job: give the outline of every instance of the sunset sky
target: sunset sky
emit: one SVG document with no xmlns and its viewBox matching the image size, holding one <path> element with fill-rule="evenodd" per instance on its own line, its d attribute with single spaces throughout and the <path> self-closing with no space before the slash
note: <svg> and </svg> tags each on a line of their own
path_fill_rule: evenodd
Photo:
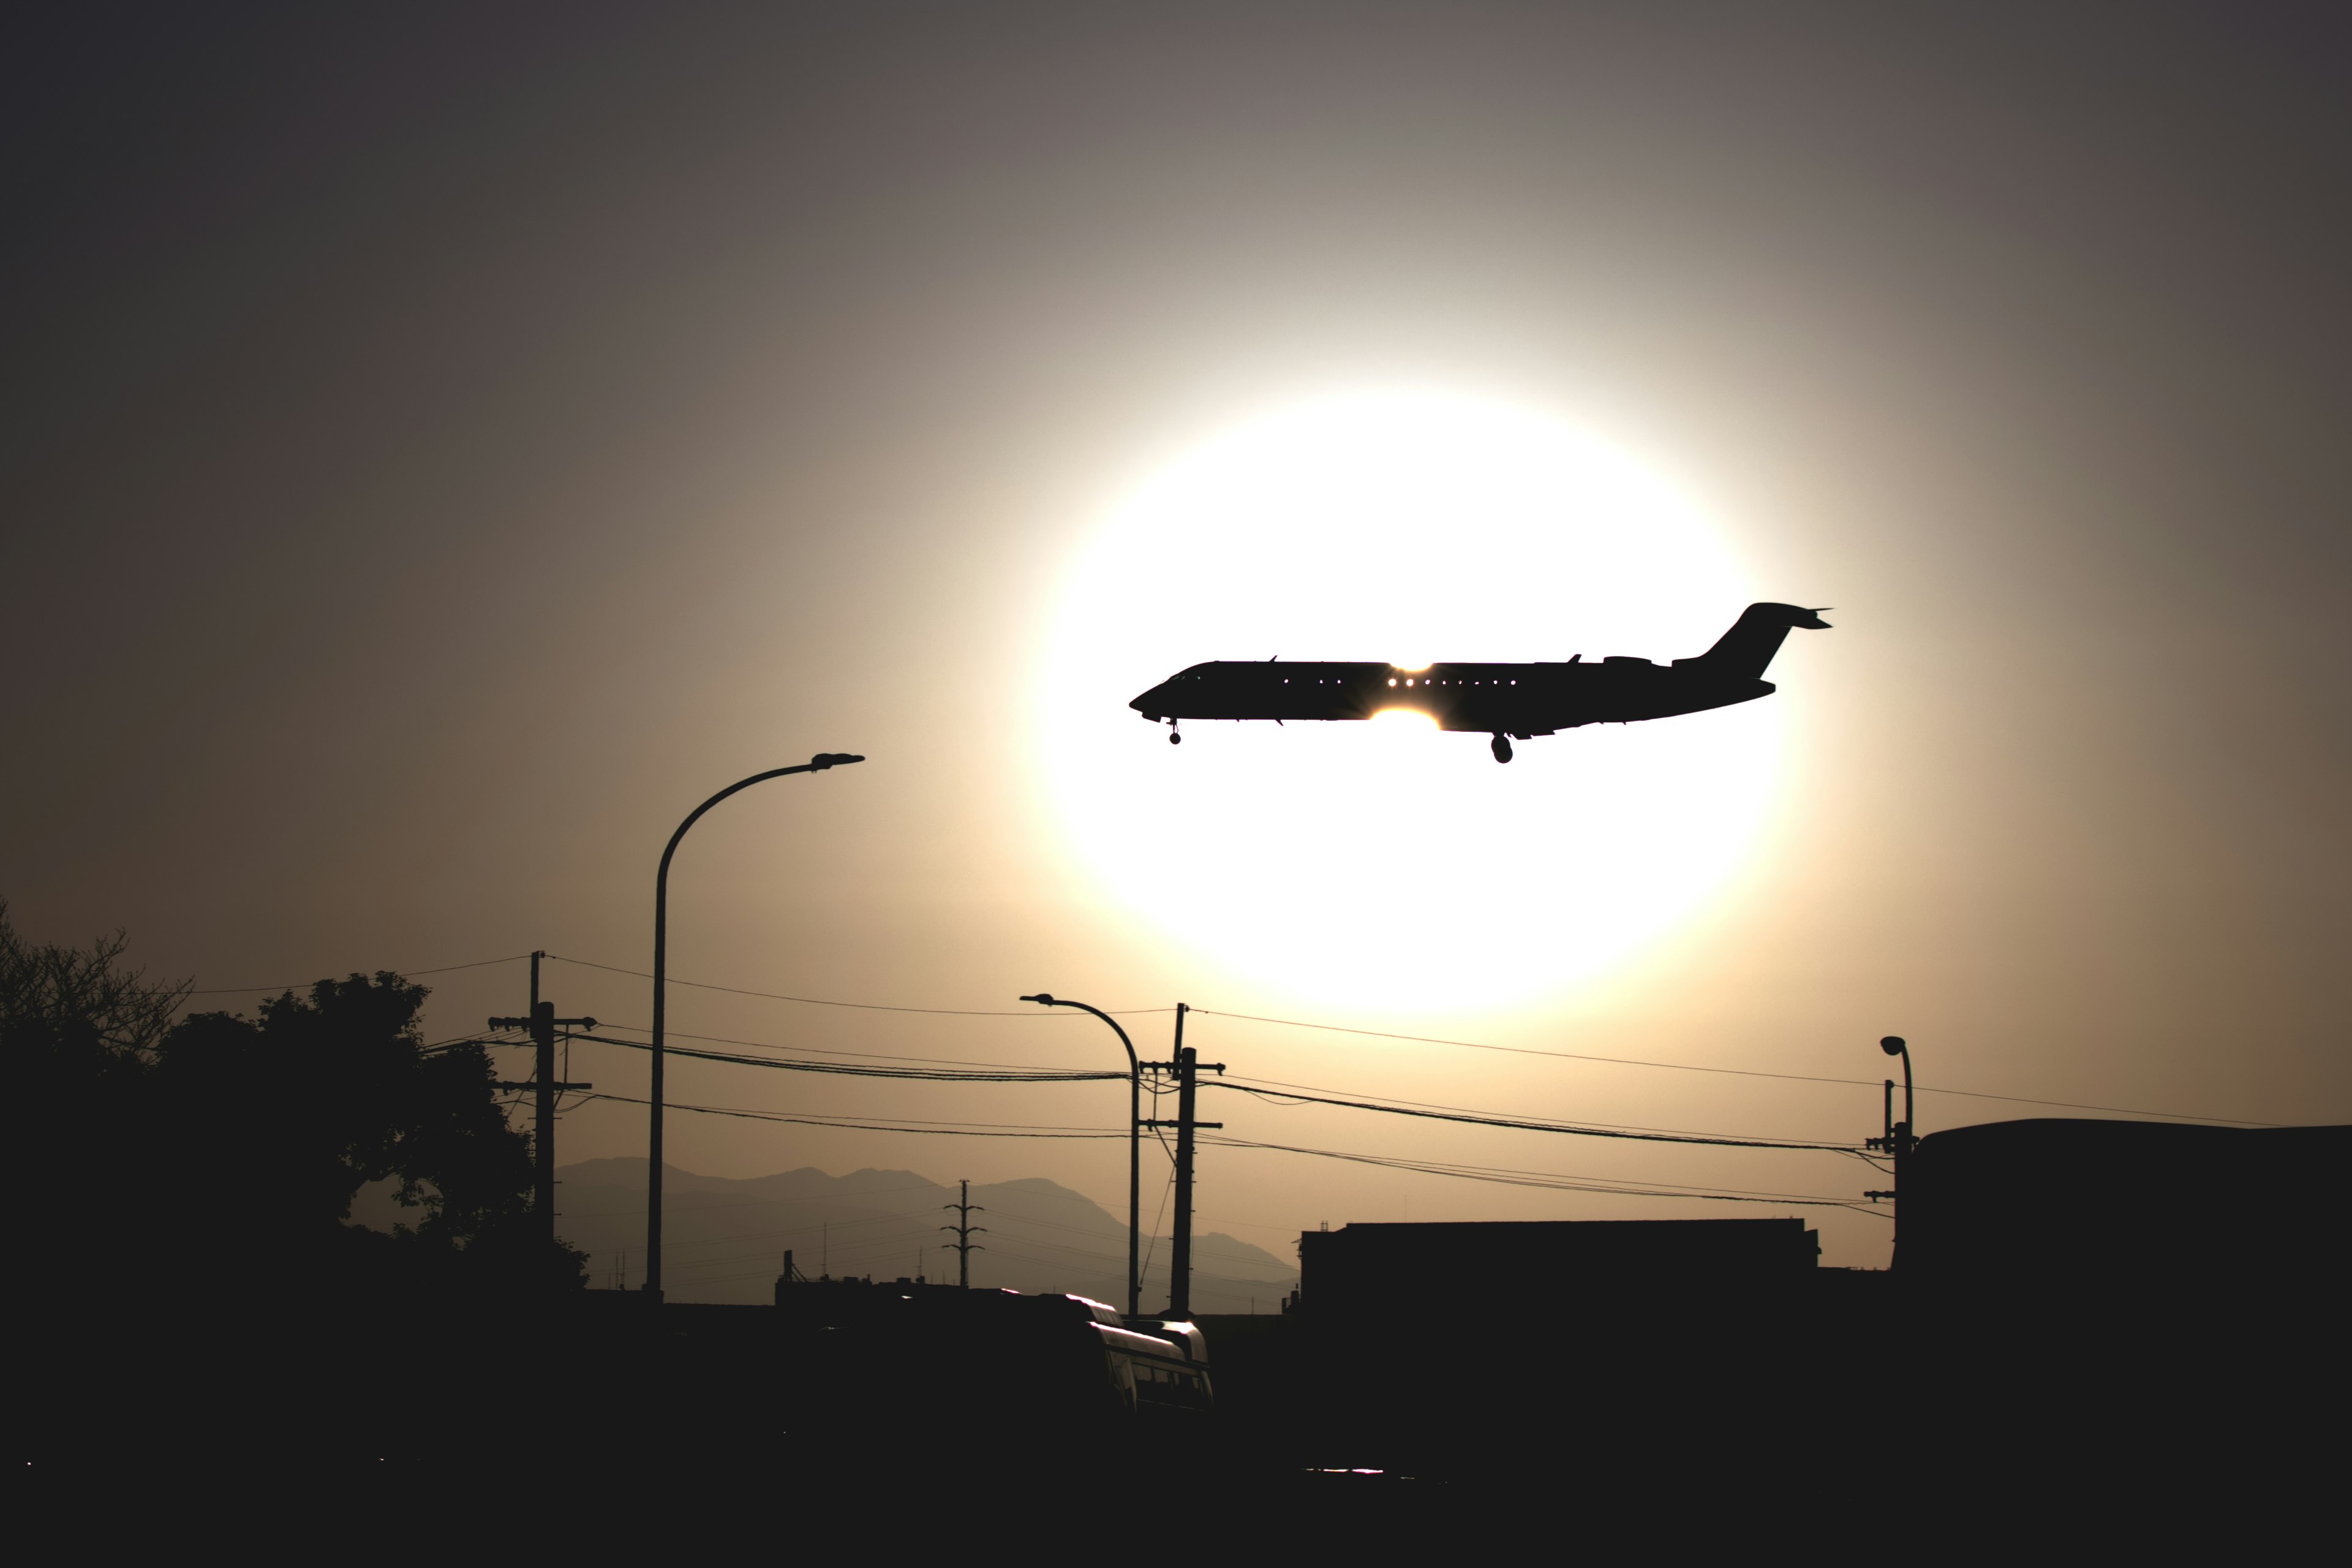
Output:
<svg viewBox="0 0 2352 1568">
<path fill-rule="evenodd" d="M 1426 1038 L 1422 1042 L 1199 1016 L 1187 1041 L 1252 1079 L 1547 1118 L 1812 1141 L 1877 1133 L 1882 1034 L 1908 1037 L 1925 1088 L 2278 1124 L 2352 1121 L 2345 1001 L 2352 888 L 2352 114 L 2344 11 L 2326 6 L 994 5 L 47 8 L 11 41 L 0 542 L 0 892 L 27 935 L 70 942 L 124 925 L 151 971 L 220 989 L 551 952 L 627 971 L 649 967 L 655 862 L 681 816 L 738 776 L 836 750 L 868 763 L 749 791 L 695 828 L 672 876 L 671 973 L 685 981 L 921 1012 L 856 1011 L 681 988 L 673 1029 L 798 1049 L 1093 1068 L 1124 1061 L 1099 1024 L 1016 1004 L 1040 988 L 1122 1011 L 1162 1056 L 1172 1005 Z M 1773 664 L 1779 695 L 1728 712 L 1528 741 L 1499 769 L 1483 740 L 1403 725 L 1192 727 L 1173 749 L 1124 703 L 1202 658 L 1519 659 L 1699 653 L 1750 598 L 1834 606 Z M 1527 1188 L 1256 1149 L 1203 1154 L 1200 1222 L 1273 1250 L 1322 1221 L 1806 1214 L 1832 1264 L 1884 1264 L 1884 1215 Z M 1637 1146 L 1429 1123 L 1204 1095 L 1238 1139 L 1617 1183 L 1853 1200 L 1879 1175 L 1842 1155 Z M 1118 1143 L 830 1130 L 677 1113 L 669 1158 L 707 1174 L 903 1167 L 942 1181 L 1047 1175 L 1124 1212 Z M 683 1066 L 675 1100 L 793 1113 L 1113 1130 L 1122 1089 L 920 1085 Z M 523 964 L 431 974 L 436 1038 L 523 1008 Z M 551 962 L 558 1010 L 647 1024 L 644 980 Z M 644 1153 L 643 1111 L 592 1102 L 562 1122 L 562 1159 Z M 2083 1110 L 1928 1092 L 1921 1129 Z M 572 1076 L 638 1094 L 640 1056 L 581 1046 Z M 1433 1039 L 1859 1083 L 1794 1081 L 1475 1050 Z"/>
</svg>

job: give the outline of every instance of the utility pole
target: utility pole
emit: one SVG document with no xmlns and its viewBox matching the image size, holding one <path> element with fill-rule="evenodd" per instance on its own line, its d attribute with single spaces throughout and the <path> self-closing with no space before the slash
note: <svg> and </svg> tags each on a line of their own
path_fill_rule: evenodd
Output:
<svg viewBox="0 0 2352 1568">
<path fill-rule="evenodd" d="M 1916 1109 L 1907 1043 L 1903 1037 L 1889 1036 L 1879 1041 L 1885 1054 L 1903 1058 L 1906 1118 L 1898 1122 L 1892 1119 L 1894 1079 L 1884 1081 L 1883 1111 L 1886 1125 L 1884 1138 L 1866 1141 L 1866 1147 L 1880 1150 L 1890 1155 L 1895 1180 L 1892 1190 L 1867 1192 L 1864 1195 L 1874 1202 L 1884 1198 L 1895 1204 L 1895 1257 L 1899 1259 L 1899 1198 L 1905 1158 L 1916 1142 Z"/>
<path fill-rule="evenodd" d="M 1181 1322 L 1191 1317 L 1190 1287 L 1195 1141 L 1195 1129 L 1222 1129 L 1223 1122 L 1200 1122 L 1195 1120 L 1197 1070 L 1202 1064 L 1222 1075 L 1224 1063 L 1199 1064 L 1194 1050 L 1182 1045 L 1184 1020 L 1190 1006 L 1181 1003 L 1176 1007 L 1174 1060 L 1166 1066 L 1175 1073 L 1178 1085 L 1178 1114 L 1175 1121 L 1148 1121 L 1143 1125 L 1153 1127 L 1175 1126 L 1177 1132 L 1175 1213 L 1169 1318 Z"/>
<path fill-rule="evenodd" d="M 1883 1137 L 1866 1140 L 1864 1148 L 1892 1154 L 1895 1148 L 1895 1124 L 1892 1113 L 1892 1100 L 1895 1085 L 1893 1079 L 1884 1079 L 1883 1108 Z M 1897 1196 L 1894 1189 L 1866 1191 L 1863 1195 L 1874 1203 L 1883 1200 L 1892 1201 Z"/>
<path fill-rule="evenodd" d="M 528 1028 L 535 1049 L 535 1076 L 530 1085 L 501 1080 L 498 1087 L 504 1089 L 535 1088 L 534 1213 L 544 1240 L 551 1246 L 555 1242 L 554 1150 L 553 1126 L 558 1091 L 590 1089 L 593 1083 L 557 1082 L 555 1044 L 558 1025 L 593 1029 L 598 1021 L 592 1017 L 556 1019 L 552 1003 L 540 1000 L 541 963 L 543 952 L 530 953 L 530 1007 L 527 1017 L 492 1017 L 487 1021 L 490 1029 Z"/>
<path fill-rule="evenodd" d="M 969 1216 L 971 1212 L 985 1212 L 983 1205 L 972 1205 L 969 1201 L 969 1180 L 960 1180 L 960 1201 L 941 1207 L 959 1211 L 960 1224 L 939 1227 L 943 1230 L 955 1232 L 959 1241 L 951 1246 L 959 1252 L 959 1289 L 969 1289 L 969 1252 L 975 1249 L 985 1250 L 984 1247 L 969 1242 L 969 1236 L 976 1232 L 985 1234 L 986 1227 L 971 1226 Z"/>
</svg>

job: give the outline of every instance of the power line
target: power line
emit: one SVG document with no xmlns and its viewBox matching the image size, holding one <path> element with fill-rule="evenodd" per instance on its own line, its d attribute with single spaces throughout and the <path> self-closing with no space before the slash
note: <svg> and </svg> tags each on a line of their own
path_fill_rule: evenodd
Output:
<svg viewBox="0 0 2352 1568">
<path fill-rule="evenodd" d="M 1055 1072 L 1067 1070 L 1057 1068 L 982 1062 L 968 1058 L 938 1058 L 849 1050 L 809 1045 L 782 1046 L 771 1042 L 704 1035 L 666 1028 L 667 1037 L 780 1051 L 793 1050 L 853 1058 L 950 1066 L 994 1068 L 1008 1070 Z M 629 1033 L 650 1034 L 649 1027 L 599 1020 L 599 1027 L 616 1028 Z M 1102 1076 L 1123 1079 L 1126 1075 L 1113 1073 Z"/>
<path fill-rule="evenodd" d="M 1880 1081 L 1618 1058 L 1425 1037 L 1281 1018 L 1225 1013 L 1196 1005 L 1189 1010 L 1195 1014 L 1297 1028 L 1549 1058 L 1790 1081 L 1878 1088 Z M 2215 1122 L 2254 1127 L 2277 1127 L 2284 1124 L 2246 1119 L 2177 1113 L 1921 1086 L 1915 1090 L 1919 1094 L 1934 1094 L 2199 1122 Z"/>
<path fill-rule="evenodd" d="M 1031 1010 L 983 1010 L 939 1008 L 860 1003 L 784 994 L 668 977 L 667 984 L 799 1004 L 859 1010 L 935 1016 L 1036 1018 L 1054 1016 Z M 642 972 L 550 953 L 545 956 L 559 962 L 648 980 L 654 978 L 649 972 Z M 1172 1007 L 1126 1010 L 1118 1016 L 1139 1016 L 1172 1012 Z"/>
<path fill-rule="evenodd" d="M 1125 1139 L 1125 1131 L 1062 1131 L 1022 1129 L 1021 1124 L 1000 1124 L 1005 1131 L 966 1130 L 954 1126 L 894 1125 L 683 1104 L 670 1100 L 667 1108 L 678 1110 L 791 1124 L 914 1134 L 1041 1139 Z M 583 1098 L 638 1105 L 650 1105 L 648 1099 L 597 1092 Z"/>
<path fill-rule="evenodd" d="M 530 955 L 518 954 L 512 956 L 425 969 L 389 971 L 409 978 L 520 962 Z M 191 995 L 296 991 L 314 983 L 306 982 L 296 984 L 194 988 L 186 994 Z"/>
<path fill-rule="evenodd" d="M 663 1049 L 669 1056 L 771 1069 L 908 1080 L 954 1082 L 1055 1083 L 1127 1079 L 1129 1074 L 1070 1069 L 1005 1069 L 976 1070 L 868 1066 L 751 1057 L 667 1045 Z M 574 1038 L 650 1052 L 650 1043 L 589 1035 L 574 1035 Z"/>
<path fill-rule="evenodd" d="M 1769 1141 L 1684 1133 L 1642 1131 L 1486 1116 L 1466 1112 L 1423 1109 L 1292 1092 L 1281 1097 L 1301 1102 L 1360 1110 L 1406 1117 L 1507 1129 L 1619 1140 L 1699 1145 L 1816 1152 L 1854 1152 L 1860 1146 L 1828 1142 Z M 1267 1092 L 1210 1080 L 1202 1085 L 1264 1096 Z"/>
<path fill-rule="evenodd" d="M 1314 1095 L 1344 1095 L 1353 1092 L 1234 1075 L 1223 1079 L 1218 1086 L 1234 1089 L 1271 1103 L 1305 1101 Z M 1502 1116 L 1507 1114 L 1359 1092 L 1357 1097 L 1388 1105 L 1484 1116 Z M 1579 1122 L 1572 1125 L 1635 1132 L 1667 1133 L 1690 1133 L 1690 1130 L 1635 1124 Z M 1693 1133 L 1692 1136 L 1745 1138 L 1761 1139 L 1761 1135 Z M 1848 1145 L 1828 1145 L 1844 1149 Z"/>
<path fill-rule="evenodd" d="M 1555 1059 L 1807 1083 L 1876 1089 L 1878 1080 L 1671 1062 L 1507 1046 L 1193 1007 L 1192 1013 L 1272 1026 Z M 2288 1125 L 2262 1120 L 2165 1111 L 1919 1085 L 1915 1092 L 2164 1120 L 2265 1128 Z M 1056 1016 L 1049 1012 L 934 1008 L 840 1001 L 673 979 L 667 984 L 796 1004 L 923 1016 L 1038 1018 Z M 922 1061 L 944 1058 L 899 1058 L 818 1047 L 784 1047 L 710 1037 L 683 1036 L 767 1048 L 803 1048 L 828 1055 Z M 398 973 L 412 976 L 430 975 L 520 961 L 529 954 Z M 651 973 L 548 952 L 543 958 L 650 981 Z M 297 986 L 267 985 L 191 989 L 189 995 L 289 991 Z M 1113 1010 L 1117 1016 L 1142 1016 L 1174 1011 L 1166 1007 Z"/>
<path fill-rule="evenodd" d="M 1141 1261 L 1138 1269 L 1139 1283 L 1148 1273 L 1162 1222 L 1165 1218 L 1169 1199 L 1173 1189 L 1175 1178 L 1172 1155 L 1171 1170 L 1153 1224 L 1151 1236 L 1147 1238 Z M 1160 1140 L 1164 1148 L 1165 1141 L 1163 1136 Z"/>
<path fill-rule="evenodd" d="M 1503 1184 L 1620 1196 L 1639 1196 L 1846 1208 L 1864 1213 L 1885 1212 L 1846 1200 L 1810 1196 L 1750 1194 L 1732 1189 L 1671 1189 L 1671 1184 L 1651 1188 L 1612 1184 L 1601 1179 L 1567 1177 L 1545 1173 L 1511 1172 L 1505 1169 L 1451 1164 L 1331 1151 L 1217 1136 L 1203 1141 L 1217 1146 L 1296 1153 L 1416 1173 Z"/>
<path fill-rule="evenodd" d="M 1323 1104 L 1509 1128 L 1719 1145 L 1772 1148 L 1817 1148 L 1851 1152 L 1844 1144 L 1801 1143 L 1618 1124 L 1558 1124 L 1504 1118 L 1462 1108 L 1406 1101 L 1387 1105 L 1330 1097 L 1346 1091 L 1314 1091 L 1314 1086 L 1288 1085 L 1276 1080 L 1244 1079 L 1214 1084 L 1271 1100 Z M 839 1064 L 751 1058 L 671 1046 L 669 1052 L 696 1059 L 777 1069 L 920 1081 L 1014 1082 L 1108 1081 L 1126 1075 L 1051 1068 L 1008 1068 L 981 1072 L 855 1067 Z M 581 1034 L 580 1039 L 649 1051 L 646 1043 Z M 754 1041 L 730 1042 L 779 1050 L 788 1048 Z M 938 1058 L 885 1058 L 919 1061 Z M 950 1125 L 1003 1125 L 963 1122 Z M 529 1042 L 492 1041 L 500 1045 Z"/>
<path fill-rule="evenodd" d="M 931 1128 L 999 1130 L 1024 1131 L 1079 1133 L 1112 1137 L 1113 1130 L 1082 1125 L 1015 1123 L 914 1118 L 885 1117 L 878 1121 L 891 1124 L 882 1130 L 914 1131 Z M 710 1112 L 796 1121 L 815 1126 L 864 1127 L 877 1121 L 869 1113 L 842 1113 L 755 1111 L 737 1108 L 695 1107 Z M 858 1194 L 847 1196 L 824 1199 L 774 1199 L 778 1202 L 858 1201 Z M 588 1094 L 583 1098 L 623 1098 Z"/>
</svg>

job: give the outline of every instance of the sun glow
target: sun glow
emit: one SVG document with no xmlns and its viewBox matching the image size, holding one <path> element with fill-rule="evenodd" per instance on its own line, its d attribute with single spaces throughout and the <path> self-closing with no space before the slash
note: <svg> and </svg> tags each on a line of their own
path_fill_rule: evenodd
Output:
<svg viewBox="0 0 2352 1568">
<path fill-rule="evenodd" d="M 1443 733 L 1422 713 L 1393 710 L 1370 723 L 1190 723 L 1174 748 L 1126 703 L 1177 669 L 1208 659 L 1389 659 L 1403 682 L 1438 660 L 1556 660 L 1627 652 L 1662 660 L 1703 651 L 1756 594 L 1711 524 L 1669 486 L 1589 435 L 1528 410 L 1465 396 L 1390 392 L 1328 398 L 1241 422 L 1149 476 L 1112 507 L 1067 580 L 1045 656 L 1038 753 L 1071 844 L 1116 896 L 1204 955 L 1259 981 L 1318 1000 L 1432 1008 L 1507 1002 L 1592 978 L 1668 930 L 1735 875 L 1756 839 L 1779 774 L 1780 729 L 1772 700 L 1633 726 L 1594 726 L 1519 742 L 1508 767 L 1491 761 L 1485 734 Z"/>
</svg>

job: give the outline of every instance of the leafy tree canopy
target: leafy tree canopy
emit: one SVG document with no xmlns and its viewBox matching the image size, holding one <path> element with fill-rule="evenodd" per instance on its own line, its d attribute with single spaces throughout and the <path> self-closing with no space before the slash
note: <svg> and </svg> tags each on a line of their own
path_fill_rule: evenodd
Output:
<svg viewBox="0 0 2352 1568">
<path fill-rule="evenodd" d="M 469 1273 L 513 1282 L 582 1282 L 583 1257 L 567 1247 L 550 1251 L 532 1221 L 530 1140 L 507 1123 L 486 1049 L 476 1043 L 428 1047 L 418 1026 L 427 990 L 391 972 L 317 982 L 303 997 L 289 991 L 262 1003 L 255 1018 L 213 1011 L 173 1021 L 188 984 L 152 983 L 121 963 L 128 944 L 120 931 L 80 949 L 26 942 L 14 931 L 0 902 L 0 1049 L 32 1079 L 39 1104 L 51 1107 L 27 1146 L 43 1219 L 65 1247 L 100 1258 L 117 1250 L 126 1212 L 159 1215 L 160 1239 L 237 1253 L 252 1267 L 299 1268 L 350 1237 L 349 1207 L 362 1184 L 389 1179 L 419 1222 L 398 1228 L 402 1256 L 466 1258 Z"/>
</svg>

